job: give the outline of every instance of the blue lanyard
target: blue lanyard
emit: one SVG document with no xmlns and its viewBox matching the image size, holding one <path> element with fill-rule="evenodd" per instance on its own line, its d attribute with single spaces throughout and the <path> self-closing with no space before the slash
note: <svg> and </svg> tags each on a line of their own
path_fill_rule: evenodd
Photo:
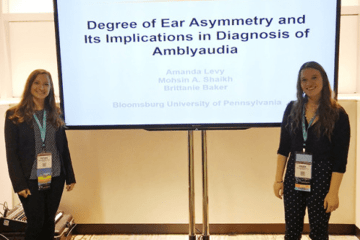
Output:
<svg viewBox="0 0 360 240">
<path fill-rule="evenodd" d="M 46 129 L 46 112 L 44 109 L 43 118 L 43 126 L 41 126 L 40 122 L 36 115 L 34 113 L 33 115 L 37 124 L 39 126 L 41 137 L 42 142 L 42 146 L 43 150 L 45 147 L 45 143 Z"/>
<path fill-rule="evenodd" d="M 315 115 L 313 117 L 310 121 L 308 125 L 308 127 L 306 130 L 305 121 L 305 103 L 303 107 L 302 120 L 302 130 L 304 142 L 303 145 L 303 152 L 305 152 L 307 137 L 308 139 L 308 131 L 316 117 L 318 112 L 316 111 Z"/>
</svg>

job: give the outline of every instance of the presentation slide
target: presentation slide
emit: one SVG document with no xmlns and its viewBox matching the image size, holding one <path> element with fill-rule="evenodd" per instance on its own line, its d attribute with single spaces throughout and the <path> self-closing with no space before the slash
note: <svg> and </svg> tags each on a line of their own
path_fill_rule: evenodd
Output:
<svg viewBox="0 0 360 240">
<path fill-rule="evenodd" d="M 244 126 L 276 126 L 281 122 L 284 110 L 289 102 L 296 99 L 296 86 L 298 71 L 302 64 L 308 61 L 318 61 L 326 70 L 333 89 L 336 80 L 338 31 L 337 26 L 338 0 L 330 0 L 148 0 L 57 0 L 55 4 L 55 13 L 62 108 L 64 112 L 66 125 L 70 128 L 139 128 L 213 126 L 223 127 Z"/>
</svg>

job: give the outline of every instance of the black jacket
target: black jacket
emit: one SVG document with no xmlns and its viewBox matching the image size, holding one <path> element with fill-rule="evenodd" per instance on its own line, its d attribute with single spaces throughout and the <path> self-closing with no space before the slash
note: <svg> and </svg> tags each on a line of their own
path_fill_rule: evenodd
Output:
<svg viewBox="0 0 360 240">
<path fill-rule="evenodd" d="M 8 118 L 13 113 L 8 110 L 6 114 L 5 129 L 5 135 L 6 151 L 9 174 L 14 190 L 16 193 L 28 188 L 27 180 L 30 178 L 32 167 L 36 158 L 35 153 L 35 137 L 34 128 L 26 122 L 15 124 Z M 66 177 L 66 184 L 76 183 L 75 177 L 71 161 L 65 130 L 62 126 L 56 132 L 56 144 L 60 157 L 62 171 Z"/>
<path fill-rule="evenodd" d="M 318 138 L 314 129 L 314 125 L 319 124 L 319 122 L 314 123 L 309 129 L 306 147 L 307 151 L 313 154 L 313 161 L 316 162 L 324 161 L 328 158 L 332 165 L 331 167 L 333 172 L 345 173 L 346 169 L 349 146 L 350 138 L 350 127 L 349 118 L 345 110 L 341 107 L 339 110 L 339 117 L 335 124 L 330 141 L 326 136 L 322 135 Z M 291 132 L 288 122 L 293 120 L 289 118 L 294 102 L 290 102 L 285 111 L 281 127 L 281 132 L 279 148 L 277 153 L 287 157 L 290 152 L 293 157 L 294 153 L 298 151 L 301 152 L 303 148 L 303 143 L 302 126 L 296 128 L 295 132 Z M 308 126 L 306 121 L 306 123 L 306 129 Z"/>
</svg>

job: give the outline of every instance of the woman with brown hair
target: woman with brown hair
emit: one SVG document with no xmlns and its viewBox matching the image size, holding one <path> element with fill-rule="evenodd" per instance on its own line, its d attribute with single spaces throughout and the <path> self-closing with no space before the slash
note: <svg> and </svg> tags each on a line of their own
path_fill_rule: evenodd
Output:
<svg viewBox="0 0 360 240">
<path fill-rule="evenodd" d="M 20 103 L 7 111 L 5 125 L 5 137 L 8 168 L 10 177 L 14 191 L 18 194 L 23 206 L 27 220 L 27 227 L 25 235 L 25 240 L 36 239 L 54 239 L 55 221 L 55 216 L 59 205 L 63 190 L 65 181 L 67 190 L 70 191 L 74 188 L 75 182 L 75 178 L 70 156 L 67 140 L 64 127 L 64 122 L 60 116 L 60 109 L 56 106 L 54 92 L 53 82 L 49 71 L 38 69 L 32 72 L 28 77 Z"/>
<path fill-rule="evenodd" d="M 274 194 L 281 199 L 284 194 L 285 217 L 286 227 L 285 239 L 301 239 L 305 212 L 307 207 L 309 218 L 311 239 L 328 239 L 328 224 L 331 212 L 335 211 L 339 206 L 339 199 L 338 194 L 343 175 L 346 169 L 350 135 L 350 128 L 348 116 L 344 109 L 332 97 L 329 81 L 326 73 L 320 64 L 313 62 L 307 62 L 299 69 L 297 84 L 297 101 L 290 102 L 286 108 L 281 126 L 281 132 L 277 163 L 277 167 L 274 186 Z M 286 174 L 283 182 L 283 176 L 286 166 Z"/>
</svg>

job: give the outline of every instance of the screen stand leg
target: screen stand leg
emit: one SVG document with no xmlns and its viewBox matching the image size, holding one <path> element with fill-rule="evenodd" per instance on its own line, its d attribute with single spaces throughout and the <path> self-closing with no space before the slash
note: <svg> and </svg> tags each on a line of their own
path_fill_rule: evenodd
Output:
<svg viewBox="0 0 360 240">
<path fill-rule="evenodd" d="M 203 187 L 203 232 L 202 239 L 204 240 L 208 240 L 210 239 L 209 226 L 209 213 L 208 192 L 208 176 L 207 155 L 207 147 L 206 130 L 201 130 L 202 136 L 202 167 Z"/>
<path fill-rule="evenodd" d="M 189 129 L 188 134 L 188 145 L 189 167 L 189 240 L 196 240 L 195 215 L 195 201 L 194 178 L 194 154 L 193 135 L 193 131 Z M 202 240 L 210 240 L 209 225 L 209 215 L 208 192 L 208 178 L 207 155 L 207 149 L 206 130 L 201 130 L 202 138 L 202 166 L 203 188 L 203 234 L 201 237 Z"/>
<path fill-rule="evenodd" d="M 189 166 L 189 240 L 196 240 L 195 225 L 195 200 L 194 179 L 194 156 L 193 135 L 193 131 L 189 129 L 188 134 L 188 146 Z"/>
</svg>

